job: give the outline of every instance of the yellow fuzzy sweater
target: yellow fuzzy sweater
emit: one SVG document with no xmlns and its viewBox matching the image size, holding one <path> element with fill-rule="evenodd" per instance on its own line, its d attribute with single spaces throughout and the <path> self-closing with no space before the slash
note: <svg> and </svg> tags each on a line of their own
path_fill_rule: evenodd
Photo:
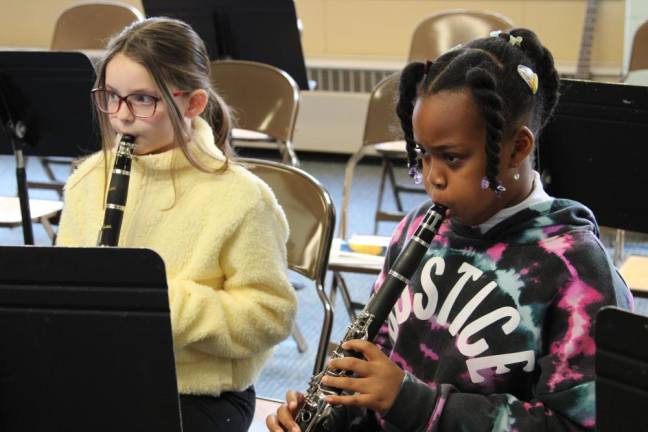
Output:
<svg viewBox="0 0 648 432">
<path fill-rule="evenodd" d="M 160 254 L 165 263 L 169 292 L 169 299 L 179 393 L 219 395 L 223 391 L 240 391 L 253 383 L 273 347 L 290 333 L 296 307 L 296 298 L 287 277 L 286 246 L 289 225 L 269 186 L 243 168 L 232 164 L 224 173 L 205 173 L 193 167 L 178 148 L 158 154 L 135 156 L 132 164 L 128 198 L 119 239 L 119 246 L 149 248 Z M 105 163 L 100 151 L 86 160 L 70 177 L 65 188 L 65 205 L 59 228 L 57 244 L 65 246 L 95 246 L 104 215 Z M 225 158 L 214 144 L 212 131 L 204 120 L 199 118 L 193 121 L 193 141 L 190 146 L 202 148 L 204 152 L 193 152 L 203 161 L 217 169 Z"/>
</svg>

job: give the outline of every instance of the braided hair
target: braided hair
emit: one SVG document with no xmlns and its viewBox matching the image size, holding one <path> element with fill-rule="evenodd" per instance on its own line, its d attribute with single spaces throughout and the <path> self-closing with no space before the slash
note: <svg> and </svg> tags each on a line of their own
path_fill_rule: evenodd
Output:
<svg viewBox="0 0 648 432">
<path fill-rule="evenodd" d="M 408 164 L 409 168 L 421 168 L 417 155 L 413 134 L 412 119 L 416 99 L 447 90 L 468 89 L 480 109 L 486 125 L 486 138 L 485 147 L 487 164 L 485 175 L 489 187 L 499 193 L 503 188 L 498 180 L 500 147 L 503 137 L 512 131 L 521 117 L 530 115 L 529 127 L 536 136 L 549 120 L 558 101 L 559 77 L 554 65 L 553 56 L 540 42 L 533 31 L 521 28 L 512 30 L 508 33 L 502 32 L 494 36 L 474 40 L 447 52 L 434 61 L 426 63 L 416 62 L 408 64 L 402 72 L 399 87 L 399 97 L 396 109 L 407 143 Z M 518 74 L 518 65 L 527 66 L 537 74 L 539 82 L 538 90 L 534 95 L 528 84 Z"/>
</svg>

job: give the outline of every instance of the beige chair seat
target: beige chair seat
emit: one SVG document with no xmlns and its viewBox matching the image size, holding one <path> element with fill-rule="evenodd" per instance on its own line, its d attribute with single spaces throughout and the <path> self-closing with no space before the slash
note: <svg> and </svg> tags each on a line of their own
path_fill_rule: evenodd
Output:
<svg viewBox="0 0 648 432">
<path fill-rule="evenodd" d="M 343 240 L 339 238 L 334 238 L 332 244 L 328 267 L 332 271 L 345 271 L 370 274 L 379 274 L 382 268 L 384 261 L 384 257 L 380 256 L 358 253 L 340 251 L 340 246 Z"/>
<path fill-rule="evenodd" d="M 232 139 L 235 141 L 261 141 L 270 142 L 274 140 L 270 135 L 263 133 L 251 130 L 235 128 L 232 131 Z"/>
<path fill-rule="evenodd" d="M 56 216 L 63 209 L 63 201 L 57 201 L 34 199 L 29 199 L 31 217 L 33 221 L 41 223 L 45 229 L 49 237 L 53 240 L 55 236 L 54 231 L 50 223 L 49 219 Z M 15 197 L 0 196 L 0 227 L 14 228 L 22 225 L 22 219 L 19 199 Z"/>
<path fill-rule="evenodd" d="M 387 157 L 402 158 L 407 158 L 406 143 L 404 140 L 399 140 L 397 141 L 392 141 L 383 143 L 375 144 L 374 149 L 379 153 Z"/>
<path fill-rule="evenodd" d="M 619 271 L 634 295 L 641 297 L 648 297 L 648 256 L 629 256 L 620 267 Z"/>
<path fill-rule="evenodd" d="M 360 310 L 364 307 L 363 303 L 354 301 L 351 297 L 349 288 L 342 273 L 356 273 L 374 275 L 378 275 L 382 270 L 384 263 L 384 257 L 380 256 L 358 253 L 340 251 L 340 246 L 343 240 L 340 238 L 335 238 L 332 243 L 331 250 L 329 257 L 328 268 L 332 273 L 333 278 L 329 294 L 329 300 L 334 306 L 338 288 L 349 317 L 352 319 L 356 316 L 356 311 Z"/>
</svg>

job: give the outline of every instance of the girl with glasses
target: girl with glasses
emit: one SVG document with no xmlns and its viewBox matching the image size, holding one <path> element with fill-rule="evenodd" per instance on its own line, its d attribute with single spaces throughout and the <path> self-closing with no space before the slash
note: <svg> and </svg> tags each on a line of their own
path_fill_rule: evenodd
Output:
<svg viewBox="0 0 648 432">
<path fill-rule="evenodd" d="M 99 66 L 93 95 L 102 135 L 103 150 L 85 160 L 69 178 L 65 191 L 65 206 L 60 225 L 57 243 L 64 246 L 95 246 L 103 218 L 105 197 L 116 146 L 122 135 L 133 135 L 136 141 L 118 246 L 151 248 L 162 256 L 166 269 L 178 384 L 184 431 L 246 431 L 253 417 L 255 397 L 253 383 L 273 347 L 290 333 L 297 301 L 286 274 L 286 246 L 288 227 L 284 214 L 268 186 L 234 162 L 228 140 L 231 124 L 229 109 L 211 87 L 210 63 L 203 41 L 186 23 L 166 18 L 152 18 L 128 26 L 109 43 L 105 57 Z"/>
</svg>

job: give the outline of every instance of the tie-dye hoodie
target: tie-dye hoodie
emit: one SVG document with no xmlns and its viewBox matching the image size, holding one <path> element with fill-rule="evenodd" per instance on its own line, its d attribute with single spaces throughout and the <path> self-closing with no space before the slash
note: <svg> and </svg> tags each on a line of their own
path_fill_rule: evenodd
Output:
<svg viewBox="0 0 648 432">
<path fill-rule="evenodd" d="M 378 422 L 385 431 L 556 431 L 591 429 L 595 426 L 593 321 L 597 311 L 606 304 L 632 308 L 632 298 L 627 287 L 614 268 L 598 238 L 598 229 L 591 211 L 576 202 L 560 199 L 550 199 L 520 211 L 482 234 L 479 230 L 447 220 L 375 340 L 382 350 L 407 373 L 393 407 Z M 396 228 L 386 260 L 386 269 L 391 266 L 406 240 L 410 238 L 428 207 L 429 202 L 410 214 Z M 348 423 L 353 414 L 344 409 L 336 413 L 334 430 L 341 430 L 339 421 Z M 385 276 L 384 270 L 375 284 L 378 290 Z M 351 430 L 368 430 L 366 425 Z"/>
</svg>

